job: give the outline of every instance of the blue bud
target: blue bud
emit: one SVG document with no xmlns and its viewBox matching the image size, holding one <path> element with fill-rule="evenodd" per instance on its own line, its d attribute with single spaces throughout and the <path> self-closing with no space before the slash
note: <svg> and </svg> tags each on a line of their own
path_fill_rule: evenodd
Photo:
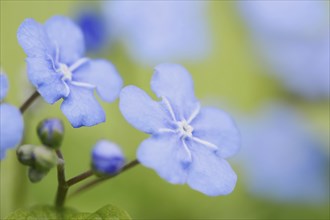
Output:
<svg viewBox="0 0 330 220">
<path fill-rule="evenodd" d="M 64 128 L 63 124 L 61 120 L 54 118 L 50 118 L 52 119 L 46 119 L 40 122 L 37 128 L 37 132 L 40 139 L 42 143 L 46 146 L 56 149 L 60 147 L 63 139 L 64 129 Z"/>
<path fill-rule="evenodd" d="M 112 175 L 120 171 L 122 167 L 123 167 L 125 163 L 125 159 L 123 154 L 119 146 L 111 142 L 104 140 L 100 140 L 102 141 L 97 142 L 92 151 L 92 166 L 94 171 L 98 174 L 103 174 Z"/>
</svg>

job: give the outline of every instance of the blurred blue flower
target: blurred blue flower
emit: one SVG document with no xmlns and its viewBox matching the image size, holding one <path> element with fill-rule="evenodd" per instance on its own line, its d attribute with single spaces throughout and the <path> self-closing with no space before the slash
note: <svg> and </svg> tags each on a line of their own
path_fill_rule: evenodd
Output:
<svg viewBox="0 0 330 220">
<path fill-rule="evenodd" d="M 142 90 L 134 86 L 128 86 L 123 89 L 120 95 L 120 110 L 128 122 L 132 124 L 135 128 L 151 135 L 151 137 L 142 142 L 139 147 L 137 154 L 138 160 L 145 166 L 154 169 L 161 177 L 174 184 L 182 184 L 186 183 L 192 188 L 210 196 L 224 195 L 230 193 L 234 189 L 237 177 L 233 170 L 225 159 L 235 154 L 239 149 L 239 144 L 240 140 L 239 133 L 232 119 L 223 111 L 213 108 L 200 108 L 200 104 L 194 95 L 193 82 L 190 75 L 186 69 L 179 65 L 173 64 L 162 64 L 155 67 L 155 72 L 151 81 L 151 88 L 161 100 L 158 102 L 154 101 Z"/>
<path fill-rule="evenodd" d="M 104 140 L 100 140 L 102 141 L 97 142 L 92 151 L 92 165 L 94 170 L 99 173 L 104 174 L 112 175 L 116 173 L 121 170 L 125 163 L 125 159 L 123 154 L 120 148 L 115 144 L 111 142 Z"/>
<path fill-rule="evenodd" d="M 23 135 L 24 125 L 23 119 L 20 111 L 15 107 L 6 103 L 1 103 L 0 106 L 0 160 L 4 159 L 7 149 L 13 148 L 20 143 Z M 0 73 L 0 100 L 1 102 L 7 93 L 8 87 L 8 81 L 6 76 L 4 73 Z"/>
<path fill-rule="evenodd" d="M 17 34 L 18 41 L 27 55 L 28 76 L 30 81 L 37 89 L 40 94 L 48 103 L 52 104 L 63 98 L 61 109 L 69 120 L 73 127 L 88 126 L 92 126 L 105 121 L 105 114 L 102 108 L 94 96 L 94 88 L 105 102 L 112 102 L 118 97 L 122 84 L 122 80 L 115 68 L 111 63 L 105 60 L 93 60 L 83 57 L 85 50 L 83 36 L 81 31 L 77 25 L 67 18 L 62 16 L 55 16 L 47 20 L 44 26 L 32 19 L 26 19 L 19 28 Z"/>
<path fill-rule="evenodd" d="M 139 62 L 150 64 L 155 64 L 161 62 L 165 62 L 187 60 L 194 60 L 202 58 L 207 54 L 210 48 L 210 40 L 209 29 L 207 21 L 207 7 L 208 5 L 206 1 L 105 1 L 103 8 L 111 34 L 110 38 L 122 40 L 131 56 Z"/>
<path fill-rule="evenodd" d="M 77 14 L 75 17 L 76 22 L 82 31 L 84 38 L 86 49 L 89 53 L 90 52 L 98 51 L 107 46 L 108 36 L 106 24 L 105 20 L 101 14 L 95 9 L 86 8 L 82 8 Z"/>
<path fill-rule="evenodd" d="M 330 94 L 330 72 L 329 61 L 330 57 L 329 53 L 330 41 L 330 23 L 328 2 L 324 1 L 238 1 L 239 8 L 248 27 L 255 45 L 256 45 L 261 58 L 265 60 L 269 66 L 273 68 L 275 76 L 281 80 L 288 89 L 305 97 L 310 98 L 329 98 Z"/>
<path fill-rule="evenodd" d="M 243 131 L 243 149 L 240 154 L 242 173 L 245 177 L 244 179 L 250 191 L 258 196 L 278 201 L 295 202 L 319 202 L 328 199 L 329 193 L 329 159 L 326 155 L 326 148 L 305 125 L 302 119 L 291 110 L 281 107 L 272 107 L 263 111 L 258 117 L 246 125 Z"/>
</svg>

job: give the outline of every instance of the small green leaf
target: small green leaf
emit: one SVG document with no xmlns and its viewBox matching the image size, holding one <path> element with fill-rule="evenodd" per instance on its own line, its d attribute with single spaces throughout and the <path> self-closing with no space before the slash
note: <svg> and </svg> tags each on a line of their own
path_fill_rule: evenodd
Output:
<svg viewBox="0 0 330 220">
<path fill-rule="evenodd" d="M 131 218 L 128 213 L 124 210 L 112 205 L 107 205 L 105 206 L 89 216 L 88 219 L 103 220 L 130 220 Z"/>
<path fill-rule="evenodd" d="M 9 220 L 17 219 L 24 220 L 38 220 L 57 219 L 68 219 L 68 217 L 73 215 L 74 214 L 78 212 L 71 208 L 64 208 L 58 209 L 52 206 L 46 205 L 39 205 L 33 207 L 29 209 L 21 209 L 17 210 L 9 215 L 6 219 Z"/>
<path fill-rule="evenodd" d="M 78 214 L 74 214 L 68 217 L 68 219 L 73 220 L 86 220 L 90 218 L 88 218 L 91 214 L 89 213 L 76 213 Z"/>
<path fill-rule="evenodd" d="M 57 219 L 70 220 L 131 220 L 131 218 L 126 211 L 115 206 L 111 205 L 107 205 L 93 213 L 79 213 L 75 210 L 71 208 L 63 208 L 59 209 L 52 206 L 44 205 L 41 205 L 30 208 L 32 209 L 21 209 L 17 210 L 8 216 L 5 220 L 12 220 L 16 219 L 25 220 L 53 220 Z"/>
</svg>

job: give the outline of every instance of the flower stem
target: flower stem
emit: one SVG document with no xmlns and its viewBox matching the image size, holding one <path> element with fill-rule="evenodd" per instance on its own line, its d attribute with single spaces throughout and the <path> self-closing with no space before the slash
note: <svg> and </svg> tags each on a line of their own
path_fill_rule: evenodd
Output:
<svg viewBox="0 0 330 220">
<path fill-rule="evenodd" d="M 74 192 L 69 196 L 71 197 L 94 186 L 100 183 L 110 179 L 117 176 L 130 169 L 134 167 L 139 164 L 140 164 L 138 160 L 136 159 L 132 161 L 124 166 L 121 171 L 113 175 L 104 177 L 101 177 L 93 180 L 79 188 Z"/>
<path fill-rule="evenodd" d="M 69 186 L 68 185 L 65 178 L 65 174 L 64 159 L 62 154 L 60 150 L 56 150 L 56 153 L 58 157 L 61 161 L 58 163 L 57 168 L 57 173 L 58 185 L 56 198 L 55 202 L 55 206 L 59 208 L 59 207 L 63 207 L 65 201 Z"/>
<path fill-rule="evenodd" d="M 89 170 L 85 172 L 70 179 L 66 182 L 68 186 L 69 187 L 70 187 L 81 181 L 86 179 L 94 175 L 94 172 L 91 170 Z"/>
<path fill-rule="evenodd" d="M 21 113 L 23 114 L 31 105 L 40 95 L 38 92 L 39 91 L 35 91 L 22 105 L 20 108 Z"/>
</svg>

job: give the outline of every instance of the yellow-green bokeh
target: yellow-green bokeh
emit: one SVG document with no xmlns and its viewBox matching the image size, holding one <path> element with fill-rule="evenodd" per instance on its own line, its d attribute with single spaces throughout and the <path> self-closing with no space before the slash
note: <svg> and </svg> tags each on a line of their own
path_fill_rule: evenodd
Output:
<svg viewBox="0 0 330 220">
<path fill-rule="evenodd" d="M 172 185 L 162 179 L 152 170 L 139 166 L 139 167 L 78 196 L 68 200 L 67 205 L 82 211 L 94 211 L 106 204 L 114 204 L 127 210 L 133 218 L 149 219 L 229 219 L 258 218 L 263 219 L 286 218 L 329 218 L 329 209 L 325 206 L 303 206 L 274 203 L 254 198 L 246 192 L 239 175 L 239 168 L 235 168 L 238 173 L 238 183 L 234 192 L 228 196 L 216 197 L 208 197 L 185 186 Z M 309 102 L 291 95 L 283 90 L 280 84 L 263 72 L 268 71 L 253 53 L 243 25 L 238 15 L 233 1 L 211 1 L 209 11 L 212 33 L 212 53 L 202 61 L 182 63 L 193 75 L 197 97 L 227 110 L 237 109 L 241 112 L 254 112 L 265 103 L 275 100 L 288 103 L 298 109 L 309 118 L 318 130 L 325 133 L 329 132 L 329 102 Z M 63 147 L 66 163 L 67 176 L 71 177 L 89 168 L 91 147 L 101 138 L 109 139 L 119 144 L 123 149 L 129 160 L 134 159 L 137 146 L 147 135 L 143 134 L 129 125 L 120 114 L 117 101 L 110 104 L 102 104 L 107 114 L 107 122 L 91 128 L 73 129 L 59 109 L 60 103 L 52 105 L 45 104 L 41 98 L 24 116 L 26 127 L 24 143 L 39 144 L 35 130 L 39 121 L 47 117 L 58 117 L 64 120 L 66 132 Z M 0 65 L 8 75 L 10 82 L 10 88 L 6 101 L 18 107 L 33 90 L 27 83 L 27 75 L 23 73 L 25 69 L 25 55 L 17 42 L 16 35 L 17 28 L 25 18 L 31 17 L 41 22 L 54 15 L 60 14 L 69 16 L 78 1 L 1 1 Z M 11 151 L 1 163 L 1 219 L 19 207 L 27 207 L 42 203 L 53 204 L 56 189 L 56 173 L 54 169 L 41 183 L 33 184 L 28 181 L 25 168 L 17 162 L 14 151 Z M 151 67 L 142 66 L 130 60 L 122 45 L 114 45 L 105 57 L 113 62 L 123 77 L 126 84 L 134 84 L 150 92 L 149 83 L 153 71 Z"/>
</svg>

